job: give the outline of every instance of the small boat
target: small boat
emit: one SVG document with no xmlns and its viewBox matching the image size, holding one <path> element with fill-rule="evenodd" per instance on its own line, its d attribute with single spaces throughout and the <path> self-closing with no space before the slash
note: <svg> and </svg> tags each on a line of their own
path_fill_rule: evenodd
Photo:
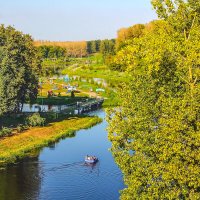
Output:
<svg viewBox="0 0 200 200">
<path fill-rule="evenodd" d="M 94 156 L 88 156 L 88 154 L 85 158 L 85 162 L 88 163 L 92 164 L 98 162 L 98 158 Z"/>
</svg>

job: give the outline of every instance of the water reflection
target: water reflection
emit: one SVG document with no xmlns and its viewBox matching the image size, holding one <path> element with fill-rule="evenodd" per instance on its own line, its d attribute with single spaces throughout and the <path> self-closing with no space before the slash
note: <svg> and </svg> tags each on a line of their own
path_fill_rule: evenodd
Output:
<svg viewBox="0 0 200 200">
<path fill-rule="evenodd" d="M 108 87 L 109 84 L 108 83 L 105 79 L 99 78 L 87 78 L 87 79 L 83 77 L 79 76 L 75 76 L 75 75 L 71 77 L 73 80 L 81 80 L 81 82 L 85 82 L 92 83 L 93 82 L 98 84 L 99 86 L 101 83 L 102 86 L 107 87 Z"/>
<path fill-rule="evenodd" d="M 41 184 L 41 180 L 42 178 L 40 169 L 41 169 L 39 161 L 37 157 L 35 158 L 30 158 L 26 160 L 26 159 L 22 162 L 16 165 L 7 167 L 6 170 L 0 172 L 0 199 L 3 200 L 17 200 L 30 199 L 30 200 L 39 198 L 38 197 Z"/>
</svg>

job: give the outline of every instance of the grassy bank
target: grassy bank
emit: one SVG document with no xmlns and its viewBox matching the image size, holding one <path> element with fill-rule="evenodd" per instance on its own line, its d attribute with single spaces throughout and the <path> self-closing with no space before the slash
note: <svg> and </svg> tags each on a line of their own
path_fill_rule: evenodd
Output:
<svg viewBox="0 0 200 200">
<path fill-rule="evenodd" d="M 105 100 L 103 106 L 117 106 L 118 104 L 118 99 L 116 99 L 116 93 L 109 84 L 109 83 L 105 86 L 101 83 L 95 82 L 94 80 L 87 78 L 81 78 L 83 79 L 75 78 L 74 80 L 72 77 L 70 81 L 66 83 L 64 80 L 57 78 L 58 79 L 54 79 L 54 84 L 50 84 L 50 83 L 48 79 L 43 79 L 43 85 L 42 94 L 40 91 L 40 97 L 39 95 L 35 103 L 42 105 L 42 104 L 47 105 L 61 105 L 72 104 L 77 102 L 84 101 L 91 98 L 101 97 L 105 98 Z M 74 93 L 75 97 L 71 98 L 70 94 L 67 93 L 67 89 L 62 89 L 61 85 L 67 85 L 69 84 L 73 86 L 76 86 L 79 93 Z M 56 89 L 58 90 L 53 90 L 54 94 L 57 95 L 49 98 L 47 96 L 47 91 L 52 89 L 54 87 L 58 88 Z M 96 88 L 101 88 L 105 89 L 105 92 L 96 92 Z M 57 96 L 60 92 L 61 96 Z"/>
<path fill-rule="evenodd" d="M 0 166 L 6 165 L 6 164 L 15 162 L 19 159 L 25 157 L 29 153 L 34 150 L 39 149 L 53 142 L 55 142 L 62 138 L 66 137 L 70 137 L 74 135 L 75 131 L 92 127 L 94 125 L 101 122 L 101 119 L 97 117 L 72 117 L 74 118 L 69 118 L 64 120 L 60 122 L 56 122 L 52 123 L 45 127 L 35 128 L 33 128 L 21 134 L 6 138 L 0 140 Z"/>
<path fill-rule="evenodd" d="M 118 84 L 120 82 L 128 82 L 129 78 L 129 75 L 123 72 L 119 72 L 113 71 L 109 69 L 105 66 L 100 66 L 102 67 L 96 66 L 86 67 L 82 66 L 78 67 L 77 67 L 72 66 L 68 67 L 62 71 L 62 74 L 67 74 L 70 76 L 80 76 L 83 78 L 101 78 L 109 82 L 114 85 L 114 84 Z"/>
</svg>

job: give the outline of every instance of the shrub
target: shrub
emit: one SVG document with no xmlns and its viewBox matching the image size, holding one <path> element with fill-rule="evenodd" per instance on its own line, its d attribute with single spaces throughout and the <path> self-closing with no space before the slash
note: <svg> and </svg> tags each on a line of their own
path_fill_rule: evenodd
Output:
<svg viewBox="0 0 200 200">
<path fill-rule="evenodd" d="M 3 127 L 0 131 L 0 137 L 7 136 L 11 134 L 12 133 L 12 129 L 11 128 Z"/>
<path fill-rule="evenodd" d="M 27 129 L 27 127 L 25 125 L 19 124 L 16 129 L 18 133 L 20 133 Z"/>
<path fill-rule="evenodd" d="M 92 78 L 90 83 L 93 84 L 94 84 L 94 82 L 93 78 Z"/>
<path fill-rule="evenodd" d="M 41 117 L 39 113 L 34 113 L 34 114 L 26 118 L 28 119 L 26 120 L 28 125 L 33 127 L 38 126 L 44 126 L 44 125 L 46 121 L 46 119 Z"/>
<path fill-rule="evenodd" d="M 87 68 L 84 64 L 82 67 L 83 70 L 86 70 Z"/>
<path fill-rule="evenodd" d="M 95 68 L 93 66 L 89 66 L 89 70 L 93 70 Z"/>
</svg>

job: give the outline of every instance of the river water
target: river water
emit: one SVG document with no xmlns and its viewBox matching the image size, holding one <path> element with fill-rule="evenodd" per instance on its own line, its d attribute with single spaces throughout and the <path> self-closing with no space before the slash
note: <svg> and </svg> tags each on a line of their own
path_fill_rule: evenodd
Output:
<svg viewBox="0 0 200 200">
<path fill-rule="evenodd" d="M 107 126 L 105 119 L 102 123 L 87 130 L 79 130 L 74 138 L 66 138 L 57 143 L 42 149 L 37 157 L 27 158 L 19 162 L 18 164 L 7 167 L 4 171 L 0 171 L 0 200 L 116 200 L 120 198 L 119 190 L 123 189 L 124 186 L 121 172 L 115 163 L 111 153 L 108 149 L 110 148 L 111 144 L 107 138 L 106 126 Z M 84 163 L 84 156 L 88 154 L 95 155 L 99 158 L 99 162 L 95 165 L 90 166 Z M 103 110 L 100 110 L 93 113 L 103 118 L 104 118 L 105 114 Z"/>
</svg>

